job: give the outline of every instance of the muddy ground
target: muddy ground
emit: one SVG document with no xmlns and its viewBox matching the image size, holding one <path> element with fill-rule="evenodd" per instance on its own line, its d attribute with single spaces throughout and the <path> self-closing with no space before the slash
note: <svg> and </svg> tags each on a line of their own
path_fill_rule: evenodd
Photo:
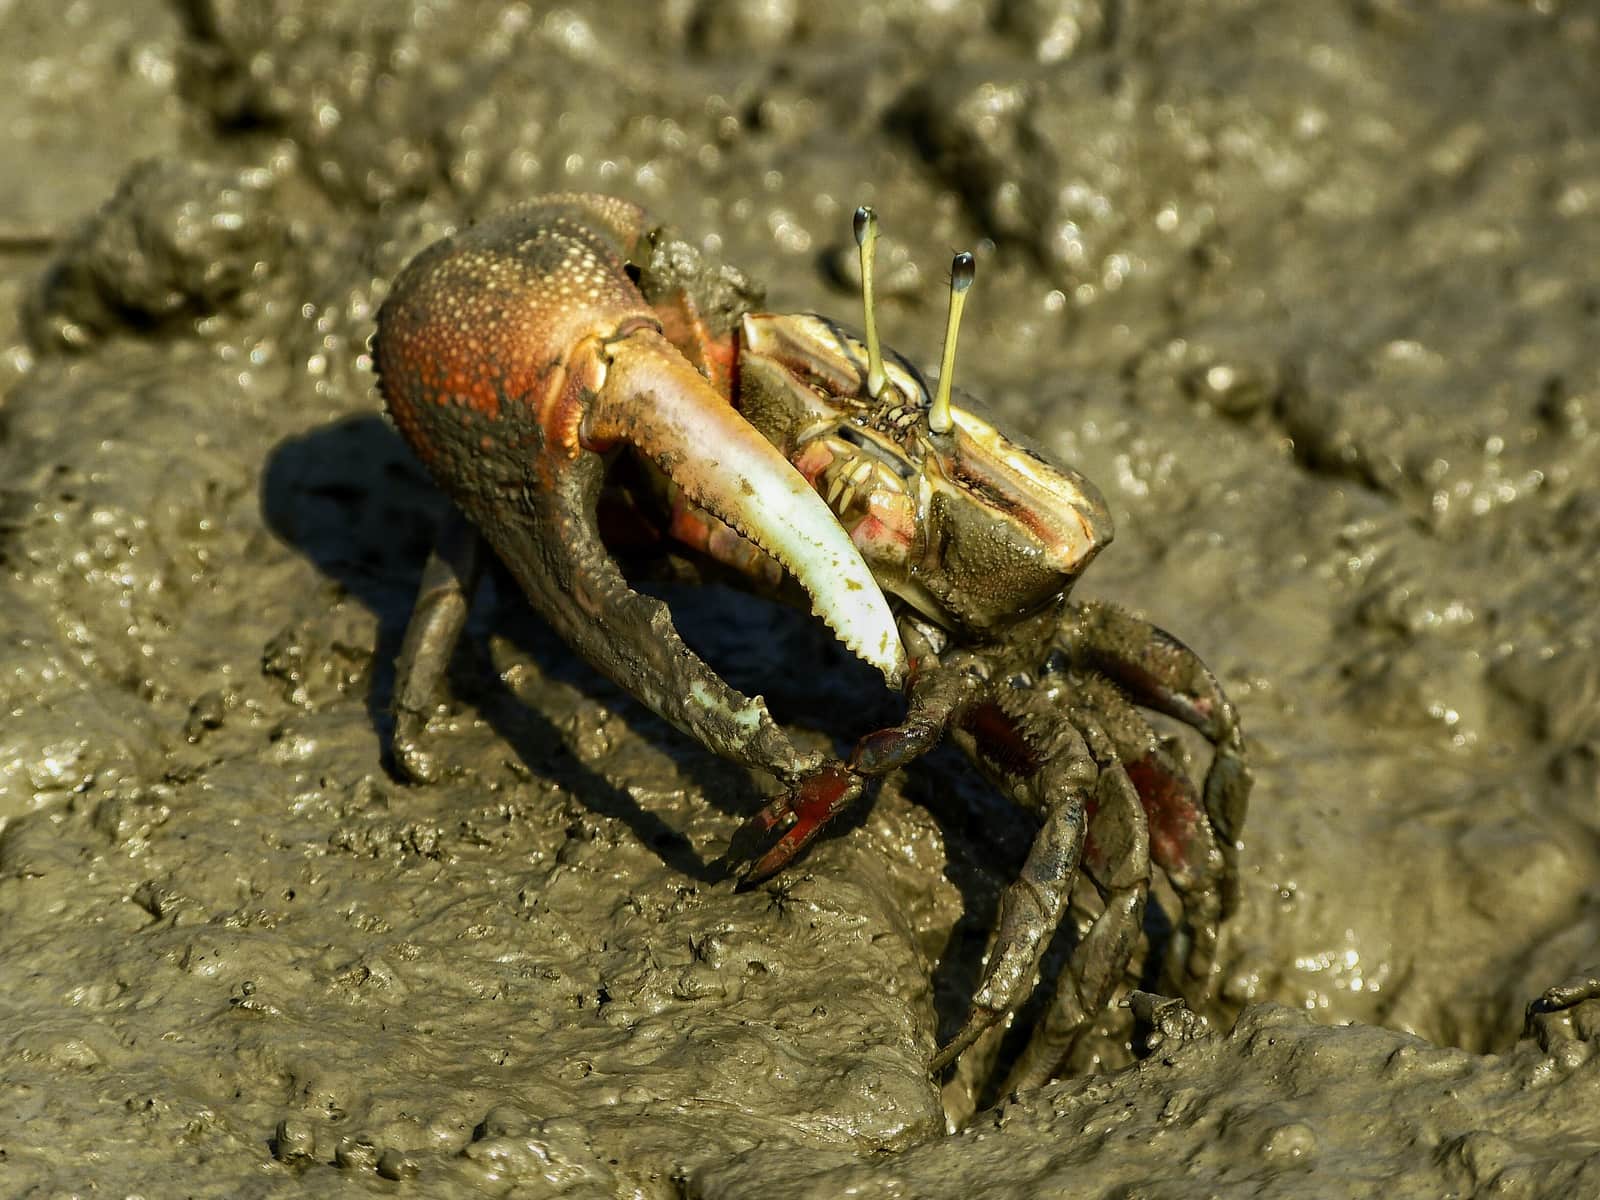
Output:
<svg viewBox="0 0 1600 1200">
<path fill-rule="evenodd" d="M 30 1196 L 936 1196 L 1573 1196 L 1600 1193 L 1600 1001 L 1581 999 L 1600 966 L 1600 71 L 1600 14 L 1583 3 L 900 3 L 667 0 L 648 13 L 606 4 L 21 1 L 0 7 L 5 167 L 0 182 L 0 1193 Z M 971 1118 L 968 1080 L 939 1091 L 923 1067 L 969 995 L 998 890 L 1015 872 L 1032 830 L 947 751 L 890 780 L 872 809 L 770 886 L 736 894 L 713 863 L 763 785 L 687 742 L 578 662 L 503 589 L 477 611 L 438 734 L 454 774 L 438 787 L 402 786 L 385 764 L 391 663 L 441 502 L 380 415 L 364 348 L 387 283 L 410 254 L 470 216 L 552 188 L 625 194 L 767 285 L 772 307 L 854 315 L 848 214 L 868 200 L 885 220 L 885 336 L 916 362 L 936 357 L 950 250 L 978 250 L 960 381 L 1105 489 L 1119 533 L 1081 587 L 1169 626 L 1208 658 L 1239 703 L 1257 770 L 1242 889 L 1203 1035 L 1174 1019 L 1131 1067 L 1123 1011 L 1076 1075 Z M 667 591 L 681 625 L 713 662 L 820 746 L 895 713 L 880 684 L 801 617 L 723 592 Z"/>
</svg>

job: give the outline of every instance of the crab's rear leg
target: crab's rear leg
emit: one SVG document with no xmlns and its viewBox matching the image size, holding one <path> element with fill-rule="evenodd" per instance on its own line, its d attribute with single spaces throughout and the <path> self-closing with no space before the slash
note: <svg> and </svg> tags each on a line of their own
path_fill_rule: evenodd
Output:
<svg viewBox="0 0 1600 1200">
<path fill-rule="evenodd" d="M 397 662 L 392 707 L 395 724 L 392 747 L 396 767 L 415 782 L 435 782 L 441 773 L 436 757 L 426 746 L 425 728 L 447 672 L 449 662 L 464 626 L 482 573 L 485 548 L 478 534 L 464 517 L 452 509 L 426 564 Z"/>
<path fill-rule="evenodd" d="M 1081 728 L 1092 727 L 1110 742 L 1110 751 L 1135 789 L 1147 821 L 1150 859 L 1161 868 L 1183 904 L 1183 938 L 1177 943 L 1174 967 L 1181 986 L 1185 979 L 1199 982 L 1203 994 L 1215 964 L 1223 911 L 1224 861 L 1214 831 L 1192 781 L 1180 762 L 1120 689 L 1095 670 L 1079 670 L 1072 675 L 1073 719 Z M 1184 988 L 1189 1000 L 1201 999 L 1192 988 Z"/>
<path fill-rule="evenodd" d="M 1238 905 L 1238 837 L 1246 816 L 1252 781 L 1237 713 L 1215 677 L 1198 656 L 1173 635 L 1110 604 L 1082 603 L 1069 606 L 1057 637 L 1075 664 L 1105 675 L 1121 686 L 1135 702 L 1190 725 L 1211 743 L 1214 754 L 1203 788 L 1205 810 L 1222 855 L 1222 918 L 1229 916 Z M 1169 828 L 1161 828 L 1161 818 L 1152 812 L 1152 851 L 1159 854 L 1164 844 L 1182 858 L 1189 858 L 1186 830 L 1200 828 L 1185 812 L 1180 787 L 1170 783 L 1168 765 L 1152 760 L 1147 763 L 1128 761 L 1129 770 L 1145 796 L 1160 791 L 1168 800 Z"/>
</svg>

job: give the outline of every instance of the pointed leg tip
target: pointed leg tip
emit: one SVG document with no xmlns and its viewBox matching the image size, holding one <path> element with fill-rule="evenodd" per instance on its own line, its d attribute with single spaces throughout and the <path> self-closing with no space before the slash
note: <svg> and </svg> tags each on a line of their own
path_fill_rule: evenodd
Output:
<svg viewBox="0 0 1600 1200">
<path fill-rule="evenodd" d="M 748 865 L 742 866 L 727 864 L 722 879 L 731 880 L 734 893 L 739 894 L 747 893 L 755 888 L 761 880 L 753 878 Z"/>
<path fill-rule="evenodd" d="M 725 878 L 733 878 L 736 892 L 748 891 L 778 873 L 798 852 L 800 846 L 796 845 L 796 821 L 787 808 L 787 797 L 781 797 L 746 821 L 734 832 L 724 853 L 717 862 Z"/>
<path fill-rule="evenodd" d="M 862 793 L 863 780 L 842 764 L 832 762 L 799 782 L 791 791 L 775 799 L 745 821 L 732 835 L 725 853 L 715 862 L 725 878 L 734 878 L 735 892 L 746 891 L 773 877 L 799 858 L 833 818 Z"/>
<path fill-rule="evenodd" d="M 787 860 L 774 865 L 768 861 L 775 854 L 775 848 L 758 855 L 753 851 L 735 854 L 735 848 L 731 845 L 729 850 L 715 863 L 721 872 L 721 879 L 732 880 L 734 893 L 743 893 L 752 890 L 769 879 L 785 866 Z"/>
<path fill-rule="evenodd" d="M 747 891 L 765 882 L 783 870 L 797 857 L 811 839 L 804 831 L 792 827 L 771 841 L 758 841 L 763 831 L 751 830 L 747 826 L 736 832 L 734 840 L 724 858 L 729 867 L 729 873 L 736 879 L 735 891 Z M 771 839 L 771 830 L 766 830 L 767 837 Z"/>
<path fill-rule="evenodd" d="M 977 1007 L 968 1017 L 960 1030 L 943 1046 L 937 1051 L 929 1065 L 929 1075 L 938 1076 L 958 1060 L 965 1051 L 977 1042 L 979 1038 L 1001 1018 L 1002 1014 Z"/>
<path fill-rule="evenodd" d="M 734 874 L 734 893 L 739 894 L 747 893 L 754 890 L 767 880 L 770 876 L 766 874 L 758 874 L 752 867 L 748 865 Z"/>
<path fill-rule="evenodd" d="M 770 836 L 763 836 L 761 831 L 753 830 L 748 822 L 736 830 L 727 848 L 714 865 L 719 870 L 721 879 L 732 880 L 736 892 L 747 891 L 762 880 L 756 874 L 757 866 L 766 852 Z"/>
<path fill-rule="evenodd" d="M 740 890 L 740 876 L 738 864 L 727 851 L 707 862 L 707 871 L 710 881 L 714 884 L 733 883 L 735 891 Z"/>
</svg>

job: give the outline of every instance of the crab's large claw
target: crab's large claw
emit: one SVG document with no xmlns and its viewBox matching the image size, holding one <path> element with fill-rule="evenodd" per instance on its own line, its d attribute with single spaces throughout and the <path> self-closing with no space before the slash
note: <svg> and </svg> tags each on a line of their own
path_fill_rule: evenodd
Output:
<svg viewBox="0 0 1600 1200">
<path fill-rule="evenodd" d="M 600 539 L 595 514 L 608 450 L 626 443 L 655 464 L 696 503 L 756 543 L 794 575 L 842 641 L 899 685 L 905 658 L 888 604 L 845 531 L 793 467 L 740 417 L 670 343 L 626 272 L 627 257 L 643 236 L 645 220 L 637 206 L 604 197 L 549 197 L 482 223 L 426 249 L 403 271 L 381 312 L 373 351 L 383 394 L 401 434 L 504 561 L 541 615 L 592 664 L 649 707 L 719 754 L 790 779 L 816 768 L 820 757 L 797 753 L 760 702 L 731 688 L 680 641 L 663 604 L 631 590 Z"/>
</svg>

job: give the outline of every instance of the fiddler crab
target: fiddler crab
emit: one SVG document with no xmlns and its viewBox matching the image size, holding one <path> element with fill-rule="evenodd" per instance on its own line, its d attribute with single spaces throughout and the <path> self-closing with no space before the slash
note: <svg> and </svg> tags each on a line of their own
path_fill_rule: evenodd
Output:
<svg viewBox="0 0 1600 1200">
<path fill-rule="evenodd" d="M 949 735 L 996 786 L 1041 821 L 1019 878 L 1005 889 L 981 980 L 963 1024 L 929 1064 L 938 1073 L 1028 998 L 1081 867 L 1103 902 L 1061 973 L 1051 1001 L 1005 1081 L 1004 1092 L 1045 1081 L 1108 1005 L 1139 944 L 1154 863 L 1182 902 L 1175 971 L 1203 990 L 1214 969 L 1219 925 L 1236 903 L 1238 840 L 1251 782 L 1237 712 L 1203 661 L 1171 635 L 1110 605 L 1068 599 L 1077 577 L 1113 536 L 1105 500 L 1084 477 L 1002 432 L 950 386 L 961 303 L 974 274 L 971 254 L 957 255 L 938 391 L 877 341 L 872 294 L 875 217 L 864 207 L 855 215 L 864 284 L 865 342 L 821 316 L 744 313 L 725 336 L 712 336 L 689 287 L 647 277 L 662 234 L 632 202 L 593 195 L 550 195 L 475 224 L 423 250 L 401 273 L 380 312 L 373 350 L 382 393 L 397 428 L 465 518 L 430 557 L 396 670 L 394 753 L 400 770 L 421 781 L 438 774 L 425 732 L 482 567 L 485 541 L 548 623 L 599 671 L 716 755 L 774 775 L 785 789 L 735 832 L 727 858 L 745 886 L 780 872 L 862 793 L 865 781 L 910 763 Z M 845 760 L 797 749 L 762 702 L 734 690 L 680 639 L 665 604 L 632 589 L 602 538 L 600 512 L 618 486 L 607 474 L 618 457 L 631 460 L 636 489 L 676 541 L 764 586 L 788 572 L 841 641 L 905 695 L 904 722 L 863 736 Z M 1136 704 L 1189 724 L 1213 745 L 1212 761 L 1200 792 Z"/>
</svg>

